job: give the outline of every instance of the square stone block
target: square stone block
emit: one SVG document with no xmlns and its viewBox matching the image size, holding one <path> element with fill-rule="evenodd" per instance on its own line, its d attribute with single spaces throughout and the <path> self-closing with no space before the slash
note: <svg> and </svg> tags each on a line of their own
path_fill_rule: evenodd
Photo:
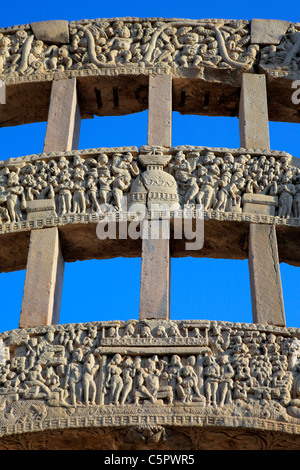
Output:
<svg viewBox="0 0 300 470">
<path fill-rule="evenodd" d="M 278 196 L 271 196 L 260 194 L 253 194 L 244 194 L 243 199 L 243 212 L 246 213 L 255 214 L 270 215 L 275 216 L 275 210 L 278 205 Z"/>
<path fill-rule="evenodd" d="M 46 21 L 34 22 L 30 24 L 32 30 L 37 40 L 41 40 L 49 43 L 60 44 L 64 44 L 69 43 L 69 26 L 68 21 L 64 20 L 48 20 Z"/>
<path fill-rule="evenodd" d="M 56 217 L 56 212 L 55 201 L 52 199 L 48 199 L 44 200 L 38 200 L 28 201 L 26 206 L 27 218 L 28 221 L 37 220 L 47 218 Z"/>
<path fill-rule="evenodd" d="M 270 45 L 278 45 L 281 40 L 283 35 L 285 35 L 287 30 L 292 22 L 282 20 L 252 19 L 251 24 L 251 44 Z"/>
</svg>

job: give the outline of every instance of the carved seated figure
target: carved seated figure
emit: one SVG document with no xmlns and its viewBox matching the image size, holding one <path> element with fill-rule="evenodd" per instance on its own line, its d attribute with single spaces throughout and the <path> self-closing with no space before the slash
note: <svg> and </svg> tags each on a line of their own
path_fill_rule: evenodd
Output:
<svg viewBox="0 0 300 470">
<path fill-rule="evenodd" d="M 51 398 L 51 392 L 45 381 L 42 376 L 41 371 L 42 373 L 42 367 L 39 365 L 37 365 L 29 371 L 27 376 L 27 380 L 24 381 L 24 386 L 26 387 L 23 393 L 23 399 L 46 399 Z"/>
<path fill-rule="evenodd" d="M 202 60 L 201 54 L 200 56 L 199 52 L 200 46 L 199 41 L 199 37 L 197 33 L 189 32 L 184 35 L 182 39 L 183 45 L 180 55 L 177 61 L 179 65 L 185 67 L 192 66 L 197 67 Z"/>
<path fill-rule="evenodd" d="M 144 369 L 140 368 L 137 373 L 136 380 L 135 389 L 133 390 L 134 402 L 136 404 L 138 404 L 140 399 L 149 400 L 153 404 L 157 403 L 159 399 L 167 399 L 169 404 L 171 404 L 173 400 L 173 391 L 171 386 L 160 387 L 160 377 L 162 373 L 164 366 L 163 362 L 158 369 L 155 363 L 158 361 L 157 357 L 146 360 L 146 366 Z"/>
<path fill-rule="evenodd" d="M 128 27 L 123 25 L 116 29 L 116 37 L 114 37 L 112 41 L 107 43 L 107 48 L 111 47 L 108 55 L 109 63 L 115 65 L 119 62 L 124 63 L 124 64 L 129 63 L 132 57 L 131 47 L 132 41 L 131 35 L 130 31 Z"/>
</svg>

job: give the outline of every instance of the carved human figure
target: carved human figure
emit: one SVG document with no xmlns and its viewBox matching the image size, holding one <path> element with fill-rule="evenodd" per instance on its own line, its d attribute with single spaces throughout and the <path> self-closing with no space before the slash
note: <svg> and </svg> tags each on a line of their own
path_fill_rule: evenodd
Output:
<svg viewBox="0 0 300 470">
<path fill-rule="evenodd" d="M 145 368 L 140 368 L 137 372 L 136 388 L 134 391 L 135 404 L 138 404 L 140 398 L 148 399 L 152 403 L 156 403 L 160 385 L 159 378 L 163 370 L 164 366 L 162 362 L 157 369 L 158 358 L 155 356 L 146 360 Z"/>
<path fill-rule="evenodd" d="M 72 354 L 72 360 L 68 363 L 65 379 L 64 389 L 69 391 L 70 398 L 72 406 L 77 406 L 77 404 L 81 402 L 82 394 L 82 369 L 83 371 L 82 361 L 83 355 L 81 349 L 75 349 Z"/>
<path fill-rule="evenodd" d="M 201 63 L 202 57 L 200 53 L 201 47 L 198 34 L 194 32 L 188 31 L 181 39 L 182 44 L 180 52 L 178 55 L 177 61 L 180 66 L 187 67 L 191 66 L 196 67 Z"/>
<path fill-rule="evenodd" d="M 7 201 L 6 182 L 6 178 L 4 183 L 3 181 L 2 188 L 0 185 L 0 220 L 4 222 L 9 222 L 11 221 L 8 209 L 7 208 Z"/>
<path fill-rule="evenodd" d="M 219 405 L 222 406 L 226 403 L 227 404 L 231 404 L 232 399 L 232 395 L 231 391 L 233 387 L 233 383 L 234 371 L 232 366 L 227 355 L 222 355 L 219 359 L 220 368 L 219 391 Z"/>
<path fill-rule="evenodd" d="M 52 366 L 48 366 L 46 370 L 45 375 L 45 382 L 47 386 L 50 390 L 51 391 L 51 395 L 48 400 L 48 404 L 52 406 L 69 406 L 69 405 L 65 400 L 66 390 L 63 389 L 60 384 L 60 379 L 58 375 Z"/>
<path fill-rule="evenodd" d="M 0 62 L 0 72 L 4 71 L 6 63 L 10 58 L 11 45 L 11 41 L 10 37 L 6 36 L 4 36 L 1 32 L 0 34 L 0 47 L 1 51 Z"/>
<path fill-rule="evenodd" d="M 218 386 L 220 375 L 220 370 L 219 366 L 216 362 L 215 358 L 212 356 L 205 356 L 203 363 L 204 368 L 203 373 L 205 379 L 204 386 L 205 391 L 205 395 L 207 402 L 207 404 L 212 405 L 217 405 L 217 394 Z"/>
<path fill-rule="evenodd" d="M 171 167 L 176 179 L 180 180 L 181 176 L 186 174 L 187 172 L 191 177 L 192 173 L 192 167 L 189 161 L 186 157 L 183 151 L 181 151 L 181 150 L 177 152 L 175 156 L 174 163 Z"/>
<path fill-rule="evenodd" d="M 290 217 L 292 214 L 293 200 L 293 196 L 296 194 L 295 185 L 290 182 L 291 173 L 287 172 L 282 176 L 281 183 L 274 182 L 274 193 L 277 193 L 279 197 L 278 204 L 278 217 Z"/>
<path fill-rule="evenodd" d="M 194 202 L 199 192 L 199 188 L 196 177 L 186 172 L 182 172 L 178 178 L 178 182 L 180 187 L 184 191 L 183 202 L 184 204 L 188 205 Z"/>
<path fill-rule="evenodd" d="M 110 201 L 111 192 L 112 190 L 111 185 L 114 180 L 114 178 L 110 173 L 110 171 L 108 167 L 106 168 L 100 168 L 98 173 L 99 193 L 99 200 L 101 207 L 99 206 L 101 212 L 101 209 L 106 209 L 107 205 Z"/>
<path fill-rule="evenodd" d="M 218 325 L 214 322 L 211 327 L 211 329 L 209 337 L 209 345 L 212 350 L 213 354 L 222 354 L 228 347 L 230 343 L 230 330 L 226 330 L 222 332 L 222 331 L 219 325 Z"/>
<path fill-rule="evenodd" d="M 203 204 L 204 208 L 204 210 L 208 210 L 212 208 L 214 204 L 215 190 L 215 186 L 216 180 L 212 175 L 206 174 L 208 175 L 203 175 L 203 177 L 199 179 L 199 183 L 200 189 L 198 197 L 198 200 L 199 204 Z"/>
<path fill-rule="evenodd" d="M 273 365 L 273 373 L 271 385 L 273 389 L 272 392 L 272 397 L 278 400 L 283 406 L 287 406 L 290 402 L 291 398 L 291 393 L 293 381 L 293 377 L 292 372 L 287 370 L 288 368 L 288 363 L 285 357 L 281 357 Z"/>
<path fill-rule="evenodd" d="M 298 182 L 295 186 L 295 192 L 293 202 L 293 209 L 294 217 L 299 218 L 300 218 L 300 183 Z"/>
<path fill-rule="evenodd" d="M 84 404 L 88 405 L 90 403 L 95 404 L 96 395 L 96 391 L 97 391 L 95 382 L 94 378 L 99 368 L 99 365 L 95 364 L 95 357 L 91 352 L 86 359 L 83 365 L 82 372 L 82 380 L 83 400 Z"/>
<path fill-rule="evenodd" d="M 228 210 L 228 206 L 230 199 L 231 196 L 233 195 L 232 190 L 231 178 L 231 174 L 229 171 L 225 171 L 222 175 L 218 182 L 218 185 L 219 189 L 217 195 L 217 200 L 215 201 L 214 208 L 216 210 L 224 211 Z"/>
<path fill-rule="evenodd" d="M 54 332 L 50 330 L 46 333 L 45 337 L 41 340 L 37 346 L 37 356 L 39 364 L 60 363 L 64 362 L 65 353 L 65 349 L 63 345 L 58 345 L 54 343 Z"/>
<path fill-rule="evenodd" d="M 107 375 L 106 380 L 105 387 L 109 392 L 109 403 L 115 405 L 119 404 L 120 395 L 123 387 L 122 373 L 122 369 L 120 365 L 122 361 L 122 358 L 120 354 L 115 354 L 107 366 Z"/>
<path fill-rule="evenodd" d="M 73 185 L 72 189 L 73 195 L 73 213 L 86 213 L 86 205 L 85 192 L 86 188 L 85 173 L 85 169 L 81 164 L 75 167 L 73 174 Z"/>
<path fill-rule="evenodd" d="M 194 356 L 187 357 L 187 362 L 180 370 L 177 376 L 178 385 L 176 389 L 179 397 L 184 403 L 191 403 L 197 401 L 204 401 L 204 398 L 201 394 L 199 390 L 198 385 L 199 380 L 196 373 L 194 369 L 196 360 Z"/>
<path fill-rule="evenodd" d="M 97 168 L 93 168 L 88 171 L 87 175 L 86 186 L 87 195 L 92 212 L 100 213 L 100 206 L 97 197 L 98 191 L 97 180 L 98 176 L 98 172 Z"/>
<path fill-rule="evenodd" d="M 171 387 L 172 387 L 173 393 L 177 392 L 178 394 L 178 386 L 180 385 L 178 380 L 179 374 L 182 368 L 182 364 L 181 359 L 178 355 L 173 355 L 171 358 L 170 364 L 167 371 L 168 375 L 168 381 Z M 180 390 L 179 393 L 180 395 Z"/>
<path fill-rule="evenodd" d="M 70 177 L 68 170 L 63 170 L 60 174 L 59 179 L 59 183 L 55 189 L 55 193 L 58 193 L 58 214 L 63 215 L 71 213 L 72 209 L 72 191 L 74 184 Z"/>
<path fill-rule="evenodd" d="M 131 400 L 130 396 L 129 398 L 129 393 L 131 392 L 133 385 L 133 378 L 135 375 L 135 370 L 133 366 L 133 362 L 131 357 L 128 357 L 124 359 L 123 366 L 122 381 L 123 379 L 123 388 L 121 394 L 120 403 L 121 405 L 125 404 L 126 400 Z"/>
<path fill-rule="evenodd" d="M 86 335 L 83 339 L 82 342 L 82 348 L 84 352 L 87 352 L 97 347 L 98 345 L 98 339 L 97 337 L 98 333 L 97 326 L 92 324 L 90 324 Z"/>
<path fill-rule="evenodd" d="M 62 45 L 57 51 L 57 62 L 58 68 L 67 69 L 71 68 L 73 61 L 70 53 L 71 47 L 67 45 Z"/>
<path fill-rule="evenodd" d="M 131 182 L 131 178 L 139 176 L 139 169 L 137 163 L 133 159 L 132 154 L 129 152 L 123 155 L 117 154 L 113 155 L 112 172 L 114 179 L 112 185 L 112 194 L 116 209 L 121 211 L 122 205 L 122 197 L 125 191 L 129 189 Z"/>
<path fill-rule="evenodd" d="M 130 31 L 128 27 L 123 24 L 118 27 L 115 32 L 115 36 L 111 40 L 107 42 L 107 49 L 109 50 L 108 55 L 109 63 L 116 64 L 119 62 L 125 63 L 125 64 L 129 62 L 132 57 L 131 48 L 132 40 Z"/>
<path fill-rule="evenodd" d="M 24 382 L 25 389 L 23 393 L 24 398 L 38 399 L 43 398 L 41 399 L 46 399 L 51 398 L 51 391 L 47 385 L 45 380 L 42 376 L 42 367 L 38 364 L 28 371 L 26 380 Z"/>
<path fill-rule="evenodd" d="M 36 175 L 36 167 L 30 163 L 29 162 L 26 166 L 21 169 L 20 174 L 21 174 L 20 178 L 20 182 L 24 188 L 25 192 L 25 197 L 26 201 L 31 201 L 35 198 L 39 198 L 39 192 L 37 188 L 36 187 L 36 183 L 37 183 L 35 175 Z"/>
<path fill-rule="evenodd" d="M 262 348 L 262 352 L 267 355 L 268 355 L 271 361 L 272 362 L 279 359 L 280 351 L 280 346 L 276 341 L 276 336 L 273 334 L 269 334 L 267 337 L 267 341 L 263 344 Z"/>
<path fill-rule="evenodd" d="M 7 177 L 7 187 L 5 192 L 6 196 L 6 201 L 7 207 L 11 221 L 12 222 L 16 222 L 21 221 L 23 216 L 22 213 L 22 207 L 25 208 L 25 204 L 24 189 L 19 183 L 19 173 L 20 169 L 19 168 L 15 171 L 10 171 Z"/>
</svg>

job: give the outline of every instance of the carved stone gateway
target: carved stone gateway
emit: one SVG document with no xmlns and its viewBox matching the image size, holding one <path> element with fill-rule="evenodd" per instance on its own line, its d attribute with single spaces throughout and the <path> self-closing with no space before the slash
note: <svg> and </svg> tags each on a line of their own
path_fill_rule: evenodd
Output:
<svg viewBox="0 0 300 470">
<path fill-rule="evenodd" d="M 0 264 L 2 272 L 26 269 L 26 274 L 19 329 L 0 333 L 0 449 L 119 449 L 123 450 L 300 449 L 300 329 L 286 327 L 279 262 L 300 266 L 299 236 L 300 216 L 300 160 L 282 150 L 270 150 L 268 120 L 299 122 L 299 111 L 291 98 L 300 75 L 300 25 L 276 20 L 202 20 L 117 18 L 92 20 L 43 22 L 0 29 L 0 83 L 5 85 L 6 104 L 0 104 L 0 126 L 47 121 L 45 143 L 41 153 L 0 161 Z M 170 258 L 187 256 L 217 258 L 248 259 L 254 324 L 199 320 L 172 320 L 170 309 Z M 142 257 L 139 318 L 106 322 L 58 324 L 65 262 L 120 257 Z M 81 119 L 97 116 L 135 113 L 149 108 L 147 141 L 140 147 L 78 149 Z M 172 146 L 172 109 L 183 114 L 238 116 L 240 127 L 240 148 L 233 149 L 186 145 Z M 187 214 L 193 230 L 199 221 L 199 207 L 205 240 L 196 248 L 192 248 L 190 233 L 183 230 Z M 110 222 L 115 230 L 112 236 L 103 236 Z M 158 236 L 145 238 L 146 228 L 151 232 L 158 228 Z M 170 237 L 162 236 L 166 227 Z"/>
</svg>

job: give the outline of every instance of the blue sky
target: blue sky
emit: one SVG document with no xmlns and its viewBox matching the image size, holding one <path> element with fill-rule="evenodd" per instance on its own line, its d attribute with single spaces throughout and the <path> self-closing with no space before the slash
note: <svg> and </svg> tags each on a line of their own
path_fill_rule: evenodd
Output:
<svg viewBox="0 0 300 470">
<path fill-rule="evenodd" d="M 235 1 L 227 2 L 217 0 L 213 2 L 179 1 L 160 1 L 154 0 L 150 2 L 126 1 L 101 2 L 92 0 L 86 3 L 81 1 L 64 2 L 53 0 L 49 2 L 26 2 L 16 1 L 11 5 L 7 3 L 1 6 L 0 27 L 53 19 L 78 20 L 86 18 L 107 18 L 135 16 L 140 18 L 153 17 L 198 19 L 202 18 L 246 19 L 259 18 L 288 20 L 294 22 L 300 21 L 300 3 L 295 1 L 285 2 L 280 1 L 266 2 L 255 0 L 248 2 Z M 184 258 L 171 260 L 171 319 L 191 318 L 230 321 L 252 322 L 248 265 L 247 260 L 241 261 Z M 66 263 L 60 323 L 138 318 L 140 266 L 140 259 L 120 259 Z M 134 145 L 139 146 L 147 142 L 147 112 L 137 114 L 119 118 L 107 117 L 83 121 L 81 127 L 80 148 Z M 173 112 L 173 145 L 189 144 L 239 148 L 238 118 L 210 118 L 191 116 L 182 116 Z M 12 157 L 42 152 L 46 123 L 0 129 L 0 160 Z M 0 332 L 18 327 L 25 272 L 0 273 L 1 298 L 0 305 Z M 287 326 L 300 327 L 300 269 L 281 263 L 281 271 Z M 287 151 L 300 159 L 300 124 L 270 123 L 271 149 Z"/>
</svg>

